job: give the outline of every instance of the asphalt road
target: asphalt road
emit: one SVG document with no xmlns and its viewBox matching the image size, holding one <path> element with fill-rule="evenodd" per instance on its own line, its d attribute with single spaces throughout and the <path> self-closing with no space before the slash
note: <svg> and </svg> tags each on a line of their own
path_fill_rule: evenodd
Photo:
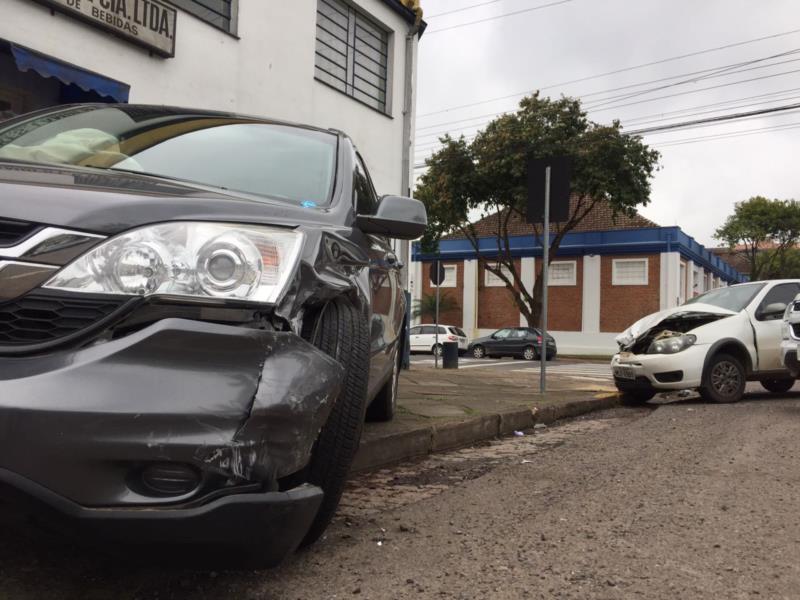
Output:
<svg viewBox="0 0 800 600">
<path fill-rule="evenodd" d="M 798 440 L 800 433 L 800 393 L 785 399 L 756 394 L 736 405 L 711 405 L 689 400 L 645 409 L 619 409 L 477 448 L 461 450 L 356 478 L 345 496 L 340 517 L 319 545 L 294 557 L 285 566 L 270 572 L 198 572 L 136 567 L 85 555 L 71 548 L 6 529 L 0 541 L 0 598 L 464 598 L 797 598 L 800 594 L 800 478 Z"/>
</svg>

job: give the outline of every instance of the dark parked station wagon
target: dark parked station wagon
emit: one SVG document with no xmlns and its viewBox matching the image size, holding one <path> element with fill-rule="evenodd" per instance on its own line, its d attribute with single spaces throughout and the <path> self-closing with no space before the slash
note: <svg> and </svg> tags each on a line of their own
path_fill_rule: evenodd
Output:
<svg viewBox="0 0 800 600">
<path fill-rule="evenodd" d="M 334 514 L 366 418 L 388 420 L 394 413 L 406 310 L 398 275 L 401 266 L 388 238 L 417 238 L 427 225 L 423 204 L 405 197 L 377 197 L 364 163 L 350 139 L 342 133 L 231 114 L 154 106 L 79 105 L 38 112 L 3 123 L 0 133 L 0 492 L 31 510 L 42 508 L 67 530 L 111 542 L 178 543 L 246 550 L 262 564 L 274 564 L 295 548 L 318 538 Z"/>
</svg>

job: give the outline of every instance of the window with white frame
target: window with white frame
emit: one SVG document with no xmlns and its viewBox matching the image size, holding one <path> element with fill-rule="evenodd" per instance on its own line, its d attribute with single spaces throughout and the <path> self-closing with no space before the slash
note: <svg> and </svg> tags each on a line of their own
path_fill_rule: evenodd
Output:
<svg viewBox="0 0 800 600">
<path fill-rule="evenodd" d="M 506 284 L 500 277 L 487 268 L 484 270 L 485 274 L 485 280 L 484 282 L 486 287 L 504 287 Z M 499 265 L 492 265 L 492 266 L 499 269 L 509 280 L 513 282 L 513 276 L 509 268 L 504 265 Z"/>
<path fill-rule="evenodd" d="M 614 259 L 612 263 L 612 285 L 616 286 L 635 285 L 648 285 L 648 258 L 637 258 L 635 259 Z"/>
<path fill-rule="evenodd" d="M 557 261 L 550 264 L 548 272 L 548 286 L 576 286 L 577 261 Z"/>
<path fill-rule="evenodd" d="M 457 265 L 443 265 L 445 275 L 440 287 L 444 287 L 453 288 L 457 286 Z"/>
</svg>

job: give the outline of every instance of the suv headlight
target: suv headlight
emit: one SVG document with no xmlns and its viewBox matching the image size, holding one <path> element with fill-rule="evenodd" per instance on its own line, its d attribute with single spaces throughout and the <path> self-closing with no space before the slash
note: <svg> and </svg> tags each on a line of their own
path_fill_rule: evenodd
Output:
<svg viewBox="0 0 800 600">
<path fill-rule="evenodd" d="M 176 222 L 143 227 L 114 237 L 93 248 L 60 271 L 45 284 L 45 288 L 90 293 L 148 296 L 154 295 L 228 299 L 276 304 L 295 269 L 302 245 L 303 234 L 292 230 L 269 227 L 198 222 Z"/>
<path fill-rule="evenodd" d="M 648 348 L 647 354 L 673 354 L 684 350 L 692 345 L 696 342 L 696 336 L 691 334 L 682 334 L 654 340 Z"/>
</svg>

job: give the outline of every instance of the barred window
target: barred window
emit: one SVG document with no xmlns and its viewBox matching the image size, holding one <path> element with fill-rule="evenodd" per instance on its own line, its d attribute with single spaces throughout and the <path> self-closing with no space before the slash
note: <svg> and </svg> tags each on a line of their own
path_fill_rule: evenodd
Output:
<svg viewBox="0 0 800 600">
<path fill-rule="evenodd" d="M 170 0 L 171 3 L 219 29 L 232 34 L 237 34 L 236 14 L 238 0 Z"/>
<path fill-rule="evenodd" d="M 558 261 L 550 264 L 548 272 L 548 286 L 576 286 L 576 277 L 577 265 L 576 261 Z"/>
<path fill-rule="evenodd" d="M 341 0 L 318 0 L 317 15 L 315 77 L 325 83 L 383 113 L 388 113 L 387 96 L 389 33 L 361 12 Z"/>
<path fill-rule="evenodd" d="M 641 259 L 619 259 L 613 260 L 612 267 L 612 285 L 616 286 L 635 285 L 648 285 L 648 259 L 643 258 Z"/>
<path fill-rule="evenodd" d="M 506 284 L 501 278 L 487 269 L 485 269 L 485 287 L 504 287 Z M 513 276 L 509 268 L 504 265 L 497 264 L 492 266 L 499 269 L 507 278 L 513 282 Z"/>
</svg>

